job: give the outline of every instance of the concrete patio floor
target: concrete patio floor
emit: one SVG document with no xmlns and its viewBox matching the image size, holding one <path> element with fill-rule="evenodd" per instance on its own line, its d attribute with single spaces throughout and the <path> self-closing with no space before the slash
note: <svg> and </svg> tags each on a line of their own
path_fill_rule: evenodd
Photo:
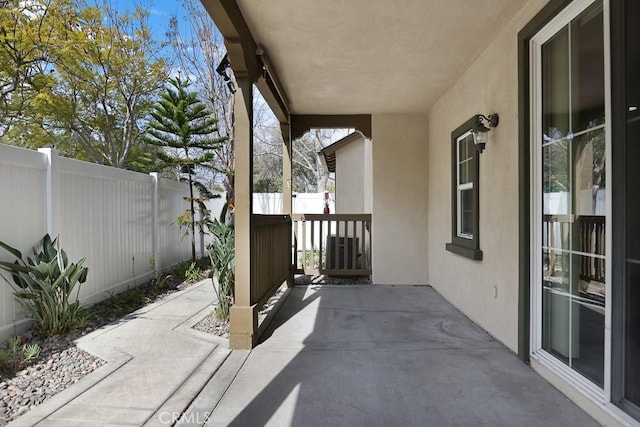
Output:
<svg viewBox="0 0 640 427">
<path fill-rule="evenodd" d="M 293 288 L 260 344 L 250 352 L 234 351 L 193 402 L 178 425 L 241 426 L 587 426 L 598 424 L 501 344 L 459 312 L 430 287 L 352 286 L 299 286 Z"/>
</svg>

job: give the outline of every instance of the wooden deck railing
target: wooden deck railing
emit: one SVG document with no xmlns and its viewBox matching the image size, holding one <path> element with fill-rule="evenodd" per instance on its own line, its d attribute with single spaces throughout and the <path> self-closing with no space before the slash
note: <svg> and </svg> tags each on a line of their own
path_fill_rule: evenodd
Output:
<svg viewBox="0 0 640 427">
<path fill-rule="evenodd" d="M 371 274 L 371 214 L 297 214 L 292 216 L 293 224 L 293 271 L 300 274 L 315 275 L 319 274 L 332 275 L 342 275 L 367 276 Z"/>
<path fill-rule="evenodd" d="M 606 240 L 604 216 L 572 215 L 544 215 L 543 222 L 543 245 L 550 248 L 548 257 L 549 269 L 553 271 L 557 254 L 552 248 L 568 250 L 571 246 L 572 250 L 586 255 L 580 256 L 579 267 L 579 275 L 581 280 L 605 283 L 605 244 Z M 571 234 L 569 227 L 573 227 L 573 242 L 569 242 Z"/>
<path fill-rule="evenodd" d="M 321 214 L 298 214 L 291 217 L 287 215 L 252 215 L 251 304 L 263 305 L 292 273 L 365 276 L 371 274 L 371 214 L 354 215 L 348 214 L 325 215 Z"/>
<path fill-rule="evenodd" d="M 581 257 L 580 275 L 582 280 L 590 281 L 593 280 L 604 283 L 605 279 L 605 216 L 578 216 L 578 222 L 580 237 L 580 246 L 579 250 L 584 253 L 590 253 L 600 255 L 600 257 Z"/>
<path fill-rule="evenodd" d="M 252 252 L 251 266 L 252 270 L 251 281 L 251 303 L 260 306 L 264 304 L 291 274 L 291 218 L 287 215 L 252 215 Z"/>
</svg>

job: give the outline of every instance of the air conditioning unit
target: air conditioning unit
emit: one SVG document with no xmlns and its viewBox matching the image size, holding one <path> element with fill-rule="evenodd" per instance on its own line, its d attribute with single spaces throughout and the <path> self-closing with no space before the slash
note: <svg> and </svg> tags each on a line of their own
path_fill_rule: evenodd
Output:
<svg viewBox="0 0 640 427">
<path fill-rule="evenodd" d="M 357 252 L 359 247 L 359 238 L 347 237 L 337 237 L 334 235 L 327 236 L 326 251 L 326 269 L 333 270 L 355 269 L 359 268 L 359 253 Z M 336 239 L 338 239 L 338 249 L 336 252 Z M 345 263 L 345 251 L 347 259 Z M 354 266 L 354 257 L 356 262 Z"/>
</svg>

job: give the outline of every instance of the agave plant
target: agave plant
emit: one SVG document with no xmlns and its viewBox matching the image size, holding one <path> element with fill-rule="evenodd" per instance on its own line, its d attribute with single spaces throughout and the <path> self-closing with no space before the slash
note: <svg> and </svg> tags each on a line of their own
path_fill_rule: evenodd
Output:
<svg viewBox="0 0 640 427">
<path fill-rule="evenodd" d="M 75 263 L 69 263 L 68 258 L 64 250 L 60 249 L 56 237 L 53 241 L 48 234 L 43 237 L 40 249 L 33 248 L 33 257 L 24 258 L 20 251 L 0 241 L 0 246 L 16 258 L 14 262 L 0 261 L 0 269 L 8 273 L 12 280 L 7 279 L 5 275 L 0 273 L 5 281 L 12 287 L 16 298 L 33 319 L 35 332 L 45 336 L 50 336 L 66 332 L 75 326 L 80 318 L 81 306 L 78 297 L 80 287 L 78 286 L 75 297 L 72 301 L 72 294 L 78 283 L 85 283 L 87 276 L 88 268 L 84 266 L 84 258 Z"/>
</svg>

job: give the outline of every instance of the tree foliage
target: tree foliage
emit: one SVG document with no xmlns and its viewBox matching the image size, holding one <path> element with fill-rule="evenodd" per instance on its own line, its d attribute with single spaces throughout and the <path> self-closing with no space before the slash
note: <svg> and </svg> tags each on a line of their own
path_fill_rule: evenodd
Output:
<svg viewBox="0 0 640 427">
<path fill-rule="evenodd" d="M 143 128 L 142 124 L 165 77 L 164 61 L 158 57 L 158 46 L 152 39 L 147 22 L 149 12 L 138 7 L 131 15 L 119 13 L 108 6 L 85 8 L 81 29 L 86 36 L 82 38 L 82 43 L 74 44 L 56 65 L 59 81 L 52 100 L 55 107 L 55 117 L 69 137 L 70 148 L 75 151 L 76 157 L 81 152 L 91 161 L 118 167 L 127 167 L 134 162 L 132 154 L 139 154 L 134 148 L 140 145 Z"/>
<path fill-rule="evenodd" d="M 222 36 L 199 0 L 180 0 L 186 12 L 186 22 L 180 22 L 176 16 L 172 17 L 168 34 L 169 38 L 174 49 L 176 62 L 180 70 L 189 74 L 194 90 L 198 92 L 199 97 L 213 113 L 218 122 L 218 136 L 224 139 L 224 143 L 214 150 L 215 156 L 214 162 L 218 173 L 213 176 L 214 184 L 222 188 L 226 193 L 228 202 L 233 203 L 235 162 L 234 149 L 234 97 L 229 84 L 235 85 L 234 77 L 229 69 L 226 74 L 226 78 L 216 71 L 226 55 L 226 50 Z"/>
<path fill-rule="evenodd" d="M 337 130 L 327 129 L 312 129 L 301 138 L 295 141 L 292 145 L 293 156 L 292 157 L 292 176 L 294 191 L 301 192 L 322 192 L 326 190 L 328 181 L 331 173 L 325 169 L 321 161 L 319 152 L 327 145 L 336 140 L 336 135 L 340 135 Z"/>
<path fill-rule="evenodd" d="M 112 166 L 145 170 L 154 157 L 148 155 L 141 138 L 148 111 L 166 76 L 165 62 L 160 55 L 160 44 L 153 40 L 148 24 L 149 12 L 139 7 L 131 12 L 118 12 L 112 8 L 106 0 L 91 7 L 80 0 L 46 0 L 42 1 L 11 1 L 0 10 L 0 107 L 4 113 L 0 120 L 0 134 L 2 142 L 33 148 L 54 144 L 65 155 Z"/>
<path fill-rule="evenodd" d="M 158 158 L 161 169 L 171 171 L 189 184 L 190 196 L 186 199 L 190 207 L 178 220 L 178 224 L 187 224 L 191 238 L 192 260 L 196 261 L 195 244 L 196 223 L 202 225 L 202 220 L 195 220 L 196 204 L 201 212 L 207 212 L 203 201 L 210 196 L 202 179 L 203 175 L 198 172 L 216 171 L 214 150 L 218 149 L 226 140 L 217 136 L 217 121 L 204 103 L 200 101 L 196 92 L 189 90 L 189 82 L 179 78 L 169 80 L 169 86 L 152 109 L 149 125 L 145 139 L 148 144 L 159 147 Z M 201 197 L 194 197 L 194 186 L 200 190 Z"/>
<path fill-rule="evenodd" d="M 292 191 L 301 193 L 312 192 L 322 192 L 327 190 L 331 176 L 329 171 L 324 169 L 319 153 L 323 148 L 346 134 L 347 131 L 340 129 L 313 129 L 300 138 L 293 141 L 292 146 Z M 283 141 L 278 122 L 271 119 L 255 121 L 257 125 L 255 131 L 253 183 L 255 192 L 282 192 L 282 147 Z M 257 111 L 267 106 L 261 107 L 257 106 Z"/>
<path fill-rule="evenodd" d="M 3 2 L 0 8 L 0 136 L 5 143 L 10 135 L 18 145 L 31 146 L 35 136 L 41 137 L 48 135 L 39 106 L 48 98 L 56 82 L 53 66 L 66 51 L 77 40 L 76 33 L 70 23 L 77 21 L 78 13 L 73 2 L 64 0 L 50 0 L 35 2 L 11 0 Z"/>
</svg>

